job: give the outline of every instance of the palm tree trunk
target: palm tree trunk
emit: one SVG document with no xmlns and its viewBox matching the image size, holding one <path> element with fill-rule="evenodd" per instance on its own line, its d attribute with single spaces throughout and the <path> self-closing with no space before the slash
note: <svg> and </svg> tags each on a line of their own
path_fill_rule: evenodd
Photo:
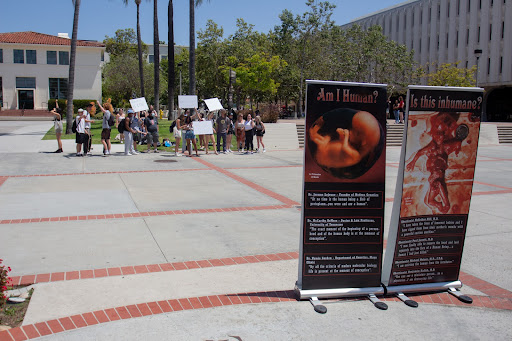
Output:
<svg viewBox="0 0 512 341">
<path fill-rule="evenodd" d="M 189 49 L 189 95 L 196 95 L 196 89 L 195 66 L 195 24 L 195 0 L 189 0 L 189 22 L 190 20 L 189 27 L 189 34 L 190 38 Z"/>
<path fill-rule="evenodd" d="M 76 51 L 77 37 L 79 14 L 80 4 L 80 0 L 74 0 L 74 15 L 72 37 L 71 42 L 70 59 L 69 64 L 68 87 L 67 99 L 66 122 L 67 125 L 66 130 L 66 134 L 71 134 L 72 123 L 73 119 L 73 93 L 74 87 L 75 69 Z"/>
<path fill-rule="evenodd" d="M 140 87 L 141 97 L 145 97 L 144 84 L 143 66 L 142 45 L 140 26 L 139 5 L 141 4 L 137 3 L 136 2 L 137 8 L 137 33 L 138 53 L 139 65 L 139 69 Z"/>
<path fill-rule="evenodd" d="M 169 111 L 168 116 L 168 120 L 171 120 L 173 115 L 174 109 L 174 95 L 175 73 L 174 66 L 175 62 L 174 45 L 173 17 L 173 1 L 169 0 L 168 7 L 168 109 Z"/>
<path fill-rule="evenodd" d="M 157 9 L 158 4 L 157 0 L 154 0 L 154 83 L 154 107 L 158 116 L 159 110 L 159 96 L 160 76 L 159 46 L 158 20 L 158 7 Z"/>
</svg>

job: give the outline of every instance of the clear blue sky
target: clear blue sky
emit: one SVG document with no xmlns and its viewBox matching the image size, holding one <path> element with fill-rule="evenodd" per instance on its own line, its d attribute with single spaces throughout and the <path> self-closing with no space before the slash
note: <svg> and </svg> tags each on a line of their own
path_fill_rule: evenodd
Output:
<svg viewBox="0 0 512 341">
<path fill-rule="evenodd" d="M 196 9 L 196 31 L 204 28 L 207 20 L 211 19 L 224 28 L 224 37 L 230 36 L 236 29 L 236 18 L 242 18 L 247 22 L 255 26 L 255 30 L 266 33 L 279 23 L 278 15 L 285 9 L 289 9 L 293 14 L 300 14 L 308 10 L 304 0 L 210 0 L 203 0 L 203 4 Z M 68 32 L 71 37 L 73 16 L 73 6 L 71 0 L 52 0 L 48 1 L 40 0 L 1 0 L 1 9 L 0 32 L 32 31 L 55 35 L 60 32 Z M 78 38 L 102 41 L 106 35 L 113 36 L 117 29 L 136 28 L 136 6 L 133 0 L 129 0 L 129 5 L 125 6 L 121 0 L 81 0 Z M 334 12 L 333 19 L 339 25 L 345 24 L 356 18 L 387 7 L 403 2 L 403 0 L 330 0 L 337 6 Z M 178 45 L 188 45 L 188 0 L 174 0 L 174 20 L 175 40 Z M 142 0 L 140 7 L 141 17 L 141 30 L 143 42 L 150 44 L 153 42 L 153 1 Z M 167 42 L 167 11 L 168 1 L 158 0 L 159 18 L 159 30 L 160 40 Z"/>
</svg>

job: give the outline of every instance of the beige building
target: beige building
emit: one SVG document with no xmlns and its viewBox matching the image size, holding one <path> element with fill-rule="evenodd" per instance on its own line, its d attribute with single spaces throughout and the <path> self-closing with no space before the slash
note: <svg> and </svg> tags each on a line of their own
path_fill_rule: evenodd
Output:
<svg viewBox="0 0 512 341">
<path fill-rule="evenodd" d="M 71 41 L 66 33 L 55 36 L 33 32 L 14 32 L 12 33 L 0 33 L 0 104 L 2 109 L 47 109 L 49 99 L 65 99 L 67 95 L 69 66 L 70 45 Z M 101 67 L 105 48 L 104 44 L 92 41 L 78 40 L 75 73 L 74 99 L 100 99 L 102 94 Z"/>
<path fill-rule="evenodd" d="M 512 120 L 512 105 L 508 99 L 512 97 L 512 0 L 413 0 L 358 18 L 343 27 L 358 24 L 364 28 L 376 25 L 381 26 L 384 34 L 390 39 L 405 45 L 414 51 L 415 60 L 422 65 L 429 65 L 429 72 L 435 71 L 435 64 L 459 62 L 459 67 L 469 68 L 478 63 L 478 86 L 486 88 L 486 108 L 487 120 L 500 121 Z M 481 54 L 474 52 L 481 49 Z"/>
</svg>

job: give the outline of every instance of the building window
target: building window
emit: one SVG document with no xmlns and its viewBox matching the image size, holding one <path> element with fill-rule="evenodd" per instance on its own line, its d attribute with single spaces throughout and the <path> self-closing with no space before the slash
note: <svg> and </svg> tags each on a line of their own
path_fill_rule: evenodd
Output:
<svg viewBox="0 0 512 341">
<path fill-rule="evenodd" d="M 37 64 L 37 57 L 36 50 L 26 50 L 26 58 L 27 64 Z"/>
<path fill-rule="evenodd" d="M 0 49 L 0 63 L 3 63 L 3 49 Z"/>
<path fill-rule="evenodd" d="M 450 4 L 451 3 L 447 2 L 447 17 L 451 16 L 450 15 Z"/>
<path fill-rule="evenodd" d="M 478 32 L 477 41 L 479 44 L 480 40 L 480 33 L 481 29 L 482 28 L 478 27 Z"/>
<path fill-rule="evenodd" d="M 154 55 L 149 55 L 149 63 L 154 63 Z"/>
<path fill-rule="evenodd" d="M 492 8 L 493 4 L 493 0 L 490 1 L 490 5 Z"/>
<path fill-rule="evenodd" d="M 501 35 L 501 39 L 502 39 L 504 38 L 505 24 L 503 20 L 502 24 Z"/>
<path fill-rule="evenodd" d="M 420 23 L 421 26 L 422 24 L 422 9 L 420 9 L 419 19 Z"/>
<path fill-rule="evenodd" d="M 446 38 L 446 48 L 450 47 L 449 46 L 449 36 L 447 33 Z"/>
<path fill-rule="evenodd" d="M 100 58 L 102 62 L 104 62 L 104 58 L 105 60 L 104 56 L 105 58 L 104 51 L 102 51 L 101 54 Z"/>
<path fill-rule="evenodd" d="M 35 88 L 36 86 L 36 78 L 34 77 L 16 77 L 16 88 Z"/>
<path fill-rule="evenodd" d="M 489 40 L 492 40 L 492 24 L 490 24 L 489 33 Z"/>
<path fill-rule="evenodd" d="M 456 47 L 458 47 L 459 43 L 459 31 L 456 31 Z"/>
<path fill-rule="evenodd" d="M 57 63 L 57 52 L 55 51 L 47 51 L 47 64 L 54 65 L 58 64 Z"/>
<path fill-rule="evenodd" d="M 488 58 L 487 73 L 489 76 L 490 72 L 491 62 L 491 58 Z"/>
<path fill-rule="evenodd" d="M 166 55 L 162 55 L 161 58 L 161 60 L 167 60 L 168 58 L 168 56 Z"/>
<path fill-rule="evenodd" d="M 482 5 L 482 0 L 479 0 L 479 9 L 481 9 Z"/>
<path fill-rule="evenodd" d="M 24 50 L 22 50 L 14 49 L 14 63 L 18 63 L 23 64 L 24 62 Z"/>
<path fill-rule="evenodd" d="M 59 51 L 59 65 L 69 65 L 69 52 L 65 51 Z"/>
<path fill-rule="evenodd" d="M 52 99 L 66 99 L 67 97 L 68 78 L 49 78 L 49 98 Z"/>
<path fill-rule="evenodd" d="M 467 10 L 469 14 L 471 7 L 471 0 L 466 1 L 468 2 L 467 6 Z"/>
<path fill-rule="evenodd" d="M 461 14 L 460 13 L 460 0 L 457 0 L 457 15 Z"/>
<path fill-rule="evenodd" d="M 503 69 L 503 57 L 500 57 L 500 75 L 502 73 Z"/>
<path fill-rule="evenodd" d="M 469 39 L 470 31 L 468 27 L 467 31 L 466 40 L 466 45 L 469 45 Z"/>
</svg>

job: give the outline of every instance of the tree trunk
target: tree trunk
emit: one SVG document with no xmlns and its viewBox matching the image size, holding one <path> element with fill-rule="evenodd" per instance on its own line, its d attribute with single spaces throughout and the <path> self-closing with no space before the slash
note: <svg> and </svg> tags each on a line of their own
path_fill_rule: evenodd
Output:
<svg viewBox="0 0 512 341">
<path fill-rule="evenodd" d="M 196 60 L 195 51 L 195 0 L 189 0 L 189 37 L 190 35 L 189 42 L 189 95 L 196 95 L 196 88 L 195 67 L 195 58 Z"/>
<path fill-rule="evenodd" d="M 168 116 L 168 120 L 171 120 L 173 115 L 174 109 L 174 99 L 175 71 L 174 66 L 175 62 L 174 45 L 173 15 L 173 1 L 169 0 L 168 7 L 168 108 L 169 112 Z"/>
<path fill-rule="evenodd" d="M 140 88 L 140 93 L 141 97 L 145 97 L 144 84 L 143 66 L 143 62 L 142 57 L 143 59 L 142 50 L 142 44 L 140 26 L 139 7 L 139 3 L 137 3 L 137 34 L 138 52 L 139 66 Z"/>
<path fill-rule="evenodd" d="M 158 21 L 158 1 L 154 0 L 154 110 L 156 110 L 158 116 L 160 110 L 159 105 L 160 78 L 160 74 L 159 72 L 160 66 L 159 55 L 160 57 L 159 50 L 159 44 Z"/>
<path fill-rule="evenodd" d="M 80 0 L 74 0 L 74 6 L 75 4 L 74 12 L 73 29 L 72 34 L 69 65 L 68 86 L 67 100 L 66 121 L 67 125 L 66 130 L 66 134 L 71 134 L 72 123 L 73 119 L 73 93 L 74 87 L 75 69 L 76 51 L 77 37 L 79 14 L 80 4 Z"/>
</svg>

